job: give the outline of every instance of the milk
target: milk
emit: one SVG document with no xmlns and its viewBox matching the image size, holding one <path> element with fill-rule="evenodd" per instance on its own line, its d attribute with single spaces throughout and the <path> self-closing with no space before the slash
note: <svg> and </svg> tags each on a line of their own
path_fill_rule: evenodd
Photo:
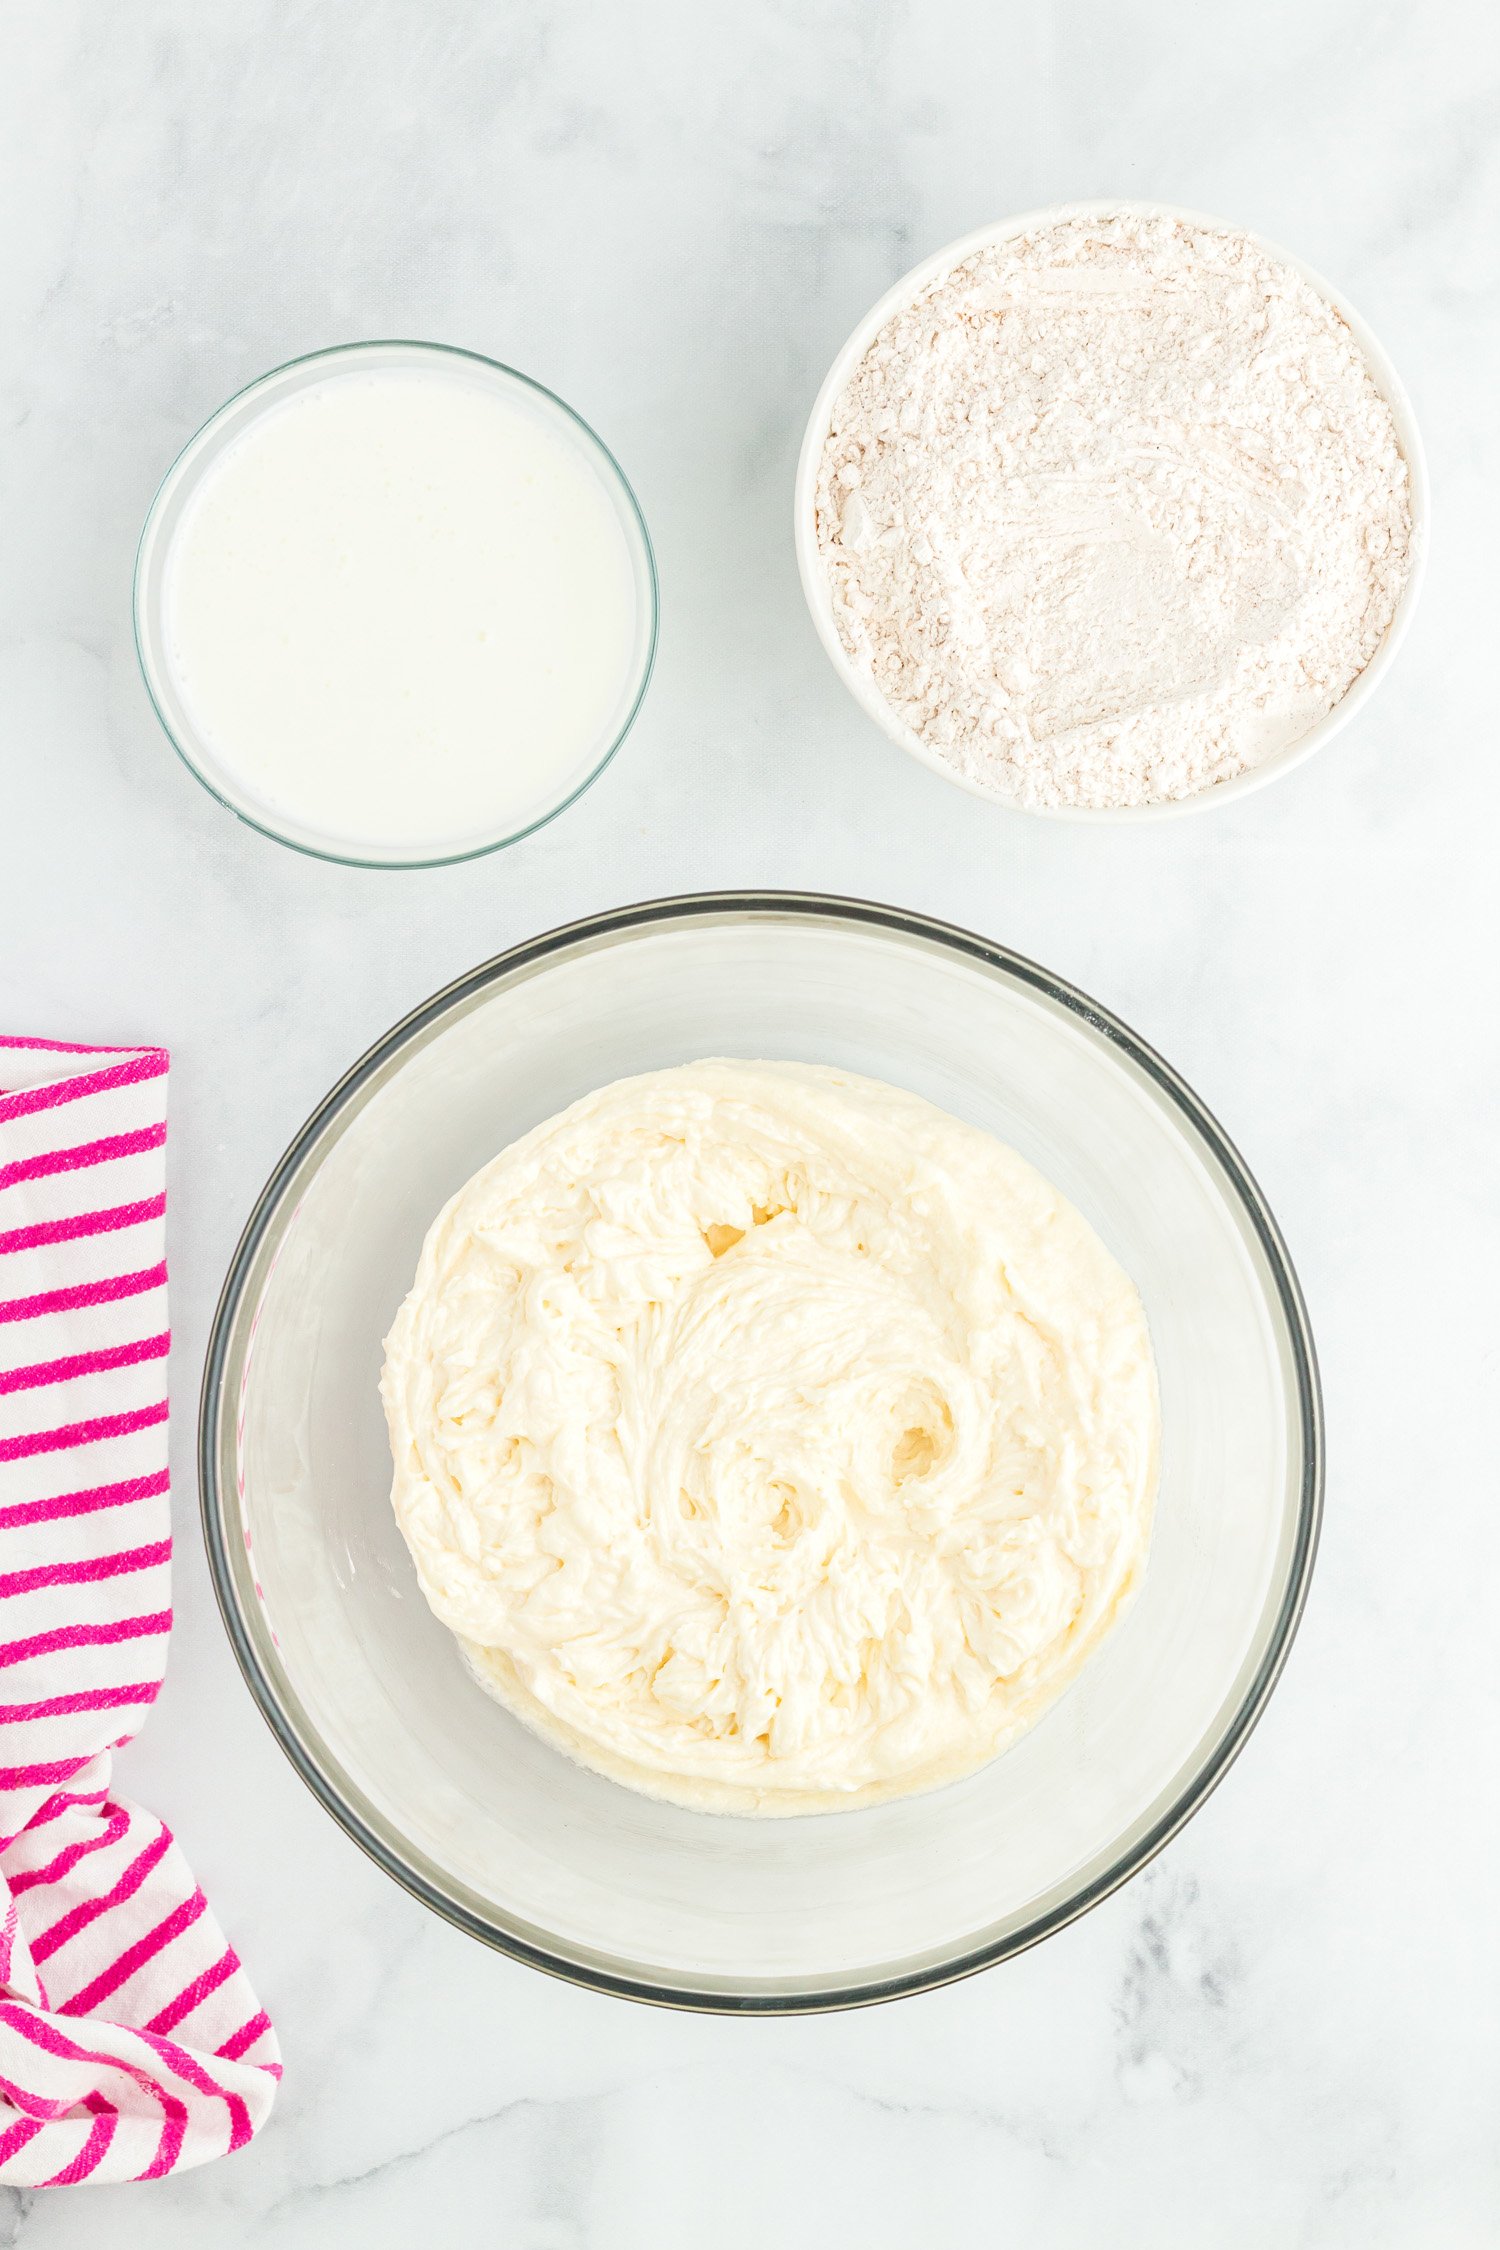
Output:
<svg viewBox="0 0 1500 2250">
<path fill-rule="evenodd" d="M 544 817 L 590 777 L 627 721 L 644 672 L 641 564 L 597 447 L 554 402 L 517 382 L 435 354 L 428 369 L 341 369 L 264 411 L 206 468 L 172 535 L 162 574 L 163 662 L 198 745 L 204 775 L 253 817 L 319 849 L 358 858 L 437 858 L 481 848 Z"/>
</svg>

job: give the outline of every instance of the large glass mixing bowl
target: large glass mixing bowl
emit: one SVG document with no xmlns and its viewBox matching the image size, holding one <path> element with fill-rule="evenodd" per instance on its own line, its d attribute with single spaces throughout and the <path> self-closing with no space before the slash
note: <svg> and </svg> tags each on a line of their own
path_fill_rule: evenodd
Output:
<svg viewBox="0 0 1500 2250">
<path fill-rule="evenodd" d="M 515 948 L 417 1008 L 346 1075 L 299 1133 L 258 1201 L 229 1271 L 207 1356 L 200 1439 L 205 1532 L 224 1616 L 250 1686 L 289 1757 L 330 1812 L 385 1869 L 452 1923 L 520 1958 L 580 1982 L 645 2000 L 740 2012 L 824 2010 L 939 1984 L 1013 1954 L 1063 1925 L 1139 1869 L 1206 1797 L 1245 1740 L 1277 1677 L 1304 1600 L 1319 1519 L 1322 1447 L 1313 1349 L 1297 1284 L 1273 1220 L 1235 1151 L 1187 1087 L 1121 1023 L 1047 972 L 980 938 L 892 909 L 820 897 L 734 894 L 658 902 L 596 917 Z M 614 1077 L 714 1055 L 829 1062 L 907 1087 L 1012 1143 L 1080 1208 L 1142 1290 L 1159 1364 L 1164 1426 L 1162 1477 L 1149 1565 L 1137 1600 L 1067 1693 L 1015 1747 L 965 1781 L 873 1809 L 768 1821 L 693 1813 L 651 1801 L 572 1764 L 481 1693 L 423 1599 L 389 1505 L 390 1465 L 377 1387 L 383 1339 L 439 1206 L 474 1170 L 531 1125 Z"/>
</svg>

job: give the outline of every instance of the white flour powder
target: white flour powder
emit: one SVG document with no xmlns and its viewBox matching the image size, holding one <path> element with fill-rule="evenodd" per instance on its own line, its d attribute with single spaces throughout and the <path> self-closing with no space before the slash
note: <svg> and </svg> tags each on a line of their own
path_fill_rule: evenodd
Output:
<svg viewBox="0 0 1500 2250">
<path fill-rule="evenodd" d="M 1343 696 L 1382 642 L 1411 569 L 1410 480 L 1389 410 L 1345 321 L 1298 275 L 1239 233 L 1126 213 L 1066 220 L 971 255 L 883 327 L 835 404 L 818 480 L 817 527 L 842 644 L 903 722 L 959 773 L 998 794 L 1035 806 L 1123 806 L 1184 797 L 1247 769 L 1300 737 Z"/>
</svg>

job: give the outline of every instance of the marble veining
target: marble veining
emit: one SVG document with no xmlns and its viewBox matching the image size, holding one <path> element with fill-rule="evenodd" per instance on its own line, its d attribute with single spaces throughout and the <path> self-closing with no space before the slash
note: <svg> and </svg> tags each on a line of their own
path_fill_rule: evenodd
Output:
<svg viewBox="0 0 1500 2250">
<path fill-rule="evenodd" d="M 118 1777 L 171 1821 L 282 2031 L 288 2076 L 270 2129 L 235 2160 L 155 2187 L 0 2197 L 0 2242 L 37 2250 L 321 2250 L 472 2238 L 521 2250 L 1006 2243 L 1051 2250 L 1485 2250 L 1500 2239 L 1492 1616 L 1500 1563 L 1492 1458 L 1500 802 L 1493 715 L 1498 18 L 1485 0 L 1378 11 L 1361 0 L 1278 0 L 1235 11 L 1172 0 L 784 0 L 394 4 L 56 5 L 11 13 L 0 99 L 5 323 L 0 325 L 1 1024 L 54 1037 L 170 1043 L 177 1620 L 166 1692 Z M 673 890 L 756 883 L 844 890 L 935 912 L 997 935 L 1095 992 L 1184 1070 L 1239 1144 L 1279 1215 L 1308 1293 L 1323 1362 L 1332 1453 L 1326 1536 L 1304 1628 L 1268 1716 L 1203 1813 L 1137 1882 L 1031 1955 L 962 1986 L 860 2016 L 753 2024 L 658 2014 L 569 1989 L 486 1953 L 435 1921 L 366 1862 L 305 1793 L 252 1709 L 219 1627 L 195 1526 L 192 1414 L 208 1319 L 243 1213 L 293 1129 L 354 1055 L 419 998 L 501 946 L 579 913 Z M 790 480 L 805 413 L 832 354 L 872 298 L 916 258 L 994 215 L 1110 192 L 1165 198 L 1265 232 L 1338 281 L 1390 347 L 1428 434 L 1437 536 L 1422 611 L 1372 707 L 1306 770 L 1214 816 L 1122 833 L 1031 823 L 958 797 L 879 738 L 842 692 L 808 626 L 790 552 Z M 636 483 L 657 543 L 665 599 L 659 675 L 627 749 L 567 815 L 502 857 L 413 877 L 320 867 L 237 826 L 170 755 L 139 686 L 128 623 L 132 547 L 158 476 L 206 412 L 262 369 L 321 343 L 394 333 L 472 344 L 556 386 L 597 425 Z"/>
</svg>

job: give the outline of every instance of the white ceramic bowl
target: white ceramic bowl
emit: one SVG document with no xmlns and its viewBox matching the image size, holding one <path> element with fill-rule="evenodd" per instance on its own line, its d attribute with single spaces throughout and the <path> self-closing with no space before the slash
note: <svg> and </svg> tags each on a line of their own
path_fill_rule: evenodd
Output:
<svg viewBox="0 0 1500 2250">
<path fill-rule="evenodd" d="M 288 1755 L 331 1813 L 392 1875 L 454 1924 L 519 1957 L 578 1981 L 638 1998 L 743 2013 L 835 2008 L 938 1984 L 1016 1952 L 1070 1920 L 1141 1866 L 1204 1799 L 1244 1741 L 1278 1674 L 1307 1589 L 1321 1501 L 1321 1435 L 1313 1351 L 1297 1286 L 1273 1221 L 1232 1147 L 1180 1079 L 1114 1018 L 1047 973 L 988 942 L 906 913 L 839 900 L 773 895 L 699 897 L 626 909 L 552 933 L 481 967 L 410 1015 L 352 1069 L 298 1134 L 256 1205 L 225 1284 L 206 1365 L 200 1436 L 204 1523 L 223 1614 L 251 1687 Z M 1160 1371 L 1165 1443 L 1153 1543 L 1140 1596 L 1076 1682 L 1013 1749 L 956 1785 L 867 1810 L 769 1821 L 695 1813 L 648 1799 L 569 1762 L 481 1692 L 423 1599 L 389 1504 L 390 1463 L 377 1389 L 383 1335 L 410 1282 L 426 1227 L 450 1193 L 513 1137 L 604 1081 L 712 1054 L 826 1061 L 906 1086 L 1011 1142 L 1071 1198 L 1142 1288 Z"/>
<path fill-rule="evenodd" d="M 867 313 L 836 357 L 813 405 L 799 456 L 794 491 L 794 535 L 800 578 L 818 637 L 849 692 L 888 737 L 942 779 L 987 801 L 1048 818 L 1088 822 L 1142 821 L 1176 816 L 1228 804 L 1294 769 L 1326 744 L 1366 703 L 1389 668 L 1414 613 L 1425 569 L 1430 499 L 1424 452 L 1409 398 L 1385 350 L 1352 304 L 1293 253 L 1227 221 L 1175 206 L 1122 199 L 1060 203 L 986 226 L 945 247 L 910 270 Z M 1389 628 L 1373 658 L 1339 702 L 1304 735 L 1247 772 L 1181 799 L 1127 808 L 1027 807 L 967 778 L 945 763 L 896 713 L 867 676 L 851 663 L 837 632 L 828 580 L 815 535 L 818 469 L 835 402 L 876 335 L 894 315 L 930 285 L 982 248 L 1072 218 L 1099 218 L 1119 211 L 1243 233 L 1265 253 L 1299 273 L 1347 322 L 1367 361 L 1372 378 L 1392 409 L 1396 433 L 1410 473 L 1413 526 L 1413 568 Z"/>
</svg>

